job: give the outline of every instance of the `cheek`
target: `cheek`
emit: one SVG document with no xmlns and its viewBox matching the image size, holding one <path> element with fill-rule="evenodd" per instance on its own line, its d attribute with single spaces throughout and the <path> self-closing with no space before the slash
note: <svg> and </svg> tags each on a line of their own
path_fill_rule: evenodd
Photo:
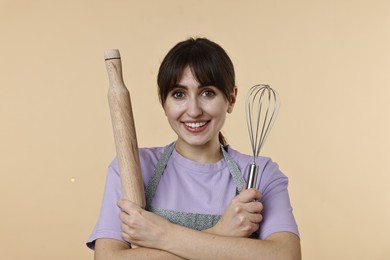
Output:
<svg viewBox="0 0 390 260">
<path fill-rule="evenodd" d="M 168 119 L 168 120 L 172 117 L 172 113 L 170 108 L 166 106 L 165 108 L 164 106 L 164 111 L 165 115 Z"/>
<path fill-rule="evenodd" d="M 226 115 L 228 108 L 228 103 L 224 100 L 222 100 L 220 101 L 210 105 L 208 108 L 208 110 L 209 114 L 210 114 L 217 117 L 223 117 Z"/>
<path fill-rule="evenodd" d="M 166 103 L 164 107 L 164 112 L 168 120 L 173 120 L 179 118 L 182 113 L 182 106 L 181 106 L 177 104 Z"/>
</svg>

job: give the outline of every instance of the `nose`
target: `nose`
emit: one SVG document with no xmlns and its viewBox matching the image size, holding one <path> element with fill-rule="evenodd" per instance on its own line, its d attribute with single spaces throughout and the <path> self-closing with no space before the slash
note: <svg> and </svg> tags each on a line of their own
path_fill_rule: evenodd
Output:
<svg viewBox="0 0 390 260">
<path fill-rule="evenodd" d="M 203 111 L 200 104 L 199 100 L 196 99 L 198 98 L 191 98 L 188 103 L 187 112 L 188 115 L 192 118 L 196 118 L 202 115 Z"/>
</svg>

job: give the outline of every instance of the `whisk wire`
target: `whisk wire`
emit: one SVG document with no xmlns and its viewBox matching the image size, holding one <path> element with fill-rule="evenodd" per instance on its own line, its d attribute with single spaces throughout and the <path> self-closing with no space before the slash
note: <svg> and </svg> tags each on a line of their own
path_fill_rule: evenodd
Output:
<svg viewBox="0 0 390 260">
<path fill-rule="evenodd" d="M 253 156 L 253 162 L 251 166 L 251 172 L 256 172 L 258 169 L 256 161 L 263 146 L 273 126 L 279 109 L 279 99 L 277 94 L 269 85 L 259 84 L 252 87 L 248 92 L 246 98 L 245 110 L 246 112 L 246 118 Z M 250 177 L 253 183 L 253 176 Z M 256 176 L 254 178 L 255 181 Z"/>
<path fill-rule="evenodd" d="M 268 100 L 267 107 L 264 118 L 264 122 L 262 125 L 261 132 L 258 140 L 256 137 L 257 150 L 255 155 L 258 156 L 260 151 L 262 147 L 264 142 L 264 138 L 266 133 L 268 129 L 268 125 L 266 129 L 266 124 L 268 117 L 269 108 L 270 102 L 269 104 L 270 98 L 270 94 L 268 91 Z M 263 103 L 263 97 L 266 90 L 266 88 L 262 88 L 264 89 L 261 89 L 261 96 L 260 96 L 258 113 L 257 122 L 257 131 L 258 133 L 258 128 L 260 124 L 261 118 L 261 111 Z"/>
<path fill-rule="evenodd" d="M 257 149 L 256 156 L 258 156 L 264 144 L 265 140 L 266 140 L 275 121 L 274 119 L 276 118 L 279 102 L 277 102 L 277 94 L 273 89 L 269 88 L 270 92 L 268 92 L 268 103 L 266 112 L 264 120 L 264 122 L 268 122 L 269 123 L 263 124 L 261 135 L 261 141 Z M 272 96 L 273 98 L 274 105 L 272 111 L 272 112 L 269 119 L 268 118 L 272 101 Z"/>
</svg>

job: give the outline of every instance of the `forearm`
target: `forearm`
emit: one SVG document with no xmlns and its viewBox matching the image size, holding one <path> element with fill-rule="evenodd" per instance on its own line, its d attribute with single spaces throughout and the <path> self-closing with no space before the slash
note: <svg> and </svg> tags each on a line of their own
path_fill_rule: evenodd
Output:
<svg viewBox="0 0 390 260">
<path fill-rule="evenodd" d="M 153 213 L 143 210 L 133 203 L 121 200 L 119 204 L 123 211 L 119 215 L 122 222 L 122 238 L 126 241 L 140 246 L 146 248 L 153 248 L 168 252 L 185 259 L 266 259 L 279 260 L 300 259 L 300 245 L 299 238 L 294 234 L 287 232 L 274 233 L 264 240 L 247 238 L 245 232 L 242 232 L 240 225 L 235 224 L 234 230 L 238 230 L 238 236 L 232 236 L 220 230 L 226 231 L 226 227 L 221 229 L 216 226 L 204 232 L 190 229 L 179 225 L 174 224 L 163 218 Z M 220 220 L 222 227 L 227 226 Z M 258 223 L 259 219 L 255 219 L 255 223 Z M 253 228 L 248 229 L 253 233 Z"/>
<path fill-rule="evenodd" d="M 201 232 L 184 228 L 176 225 L 168 237 L 169 237 L 162 249 L 173 253 L 187 259 L 274 259 L 301 259 L 300 252 L 299 238 L 290 233 L 284 232 L 273 235 L 268 240 L 262 240 L 246 238 L 219 236 L 205 232 Z"/>
<path fill-rule="evenodd" d="M 158 259 L 177 260 L 184 259 L 178 256 L 168 252 L 162 250 L 150 248 L 142 247 L 130 249 L 128 245 L 122 242 L 116 240 L 108 239 L 97 239 L 95 247 L 95 260 L 120 260 L 137 259 L 141 260 L 145 259 L 149 260 Z"/>
<path fill-rule="evenodd" d="M 173 239 L 169 240 L 164 249 L 168 251 L 189 259 L 240 259 L 262 259 L 256 251 L 260 251 L 262 254 L 271 249 L 268 241 L 261 241 L 245 238 L 221 236 L 203 232 L 199 232 L 192 230 L 188 230 L 184 231 L 180 230 L 180 231 L 173 232 Z"/>
<path fill-rule="evenodd" d="M 113 253 L 111 257 L 105 258 L 108 260 L 114 260 L 112 259 L 119 260 L 126 259 L 126 260 L 130 259 L 145 260 L 162 259 L 173 260 L 177 260 L 184 259 L 180 257 L 168 252 L 161 250 L 149 248 L 136 248 L 134 249 L 129 249 L 117 251 Z"/>
</svg>

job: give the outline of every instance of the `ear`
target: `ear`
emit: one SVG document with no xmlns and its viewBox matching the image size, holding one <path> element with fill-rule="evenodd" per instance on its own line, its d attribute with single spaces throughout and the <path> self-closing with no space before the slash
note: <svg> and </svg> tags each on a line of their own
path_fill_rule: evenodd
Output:
<svg viewBox="0 0 390 260">
<path fill-rule="evenodd" d="M 235 86 L 232 93 L 231 94 L 229 102 L 227 111 L 228 113 L 232 113 L 235 103 L 236 103 L 237 95 L 238 90 L 236 86 Z"/>
</svg>

